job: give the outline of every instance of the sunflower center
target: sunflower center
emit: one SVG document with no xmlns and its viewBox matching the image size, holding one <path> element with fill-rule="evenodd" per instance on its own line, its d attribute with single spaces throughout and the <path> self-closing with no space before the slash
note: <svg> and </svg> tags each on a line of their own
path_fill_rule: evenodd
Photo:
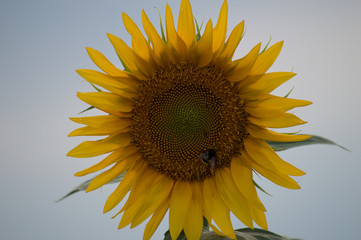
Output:
<svg viewBox="0 0 361 240">
<path fill-rule="evenodd" d="M 237 90 L 225 77 L 222 72 L 212 66 L 199 67 L 189 63 L 180 63 L 161 68 L 149 81 L 145 81 L 139 88 L 139 95 L 135 100 L 135 106 L 132 118 L 132 127 L 133 141 L 142 153 L 145 161 L 154 169 L 176 180 L 200 181 L 207 177 L 211 176 L 215 169 L 229 166 L 233 156 L 239 154 L 246 134 L 245 126 L 247 115 L 243 107 L 243 102 L 239 97 Z"/>
</svg>

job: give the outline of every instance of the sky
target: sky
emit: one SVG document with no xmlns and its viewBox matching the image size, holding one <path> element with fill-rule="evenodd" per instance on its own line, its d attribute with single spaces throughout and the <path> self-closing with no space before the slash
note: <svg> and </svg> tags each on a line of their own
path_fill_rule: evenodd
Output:
<svg viewBox="0 0 361 240">
<path fill-rule="evenodd" d="M 0 5 L 0 79 L 1 83 L 0 106 L 0 149 L 0 235 L 2 239 L 12 240 L 27 239 L 142 239 L 145 223 L 133 229 L 125 228 L 117 231 L 119 218 L 111 219 L 116 212 L 103 215 L 102 211 L 105 201 L 116 185 L 111 185 L 90 193 L 79 193 L 59 203 L 54 201 L 88 178 L 77 178 L 72 174 L 97 162 L 102 158 L 77 159 L 64 156 L 69 150 L 87 138 L 70 138 L 66 135 L 79 126 L 67 119 L 77 114 L 88 106 L 76 98 L 76 92 L 92 91 L 91 87 L 76 74 L 75 70 L 80 68 L 97 69 L 87 55 L 85 47 L 91 47 L 103 52 L 115 65 L 121 65 L 106 36 L 108 32 L 121 37 L 129 44 L 130 39 L 122 23 L 121 13 L 125 12 L 141 27 L 141 9 L 144 9 L 155 25 L 159 26 L 157 7 L 164 19 L 166 0 L 105 1 L 83 0 L 74 1 L 26 0 L 1 0 Z M 289 130 L 324 136 L 350 149 L 351 153 L 334 146 L 317 145 L 288 150 L 280 153 L 283 158 L 306 172 L 305 176 L 295 178 L 303 189 L 299 190 L 288 190 L 277 186 L 264 179 L 256 179 L 272 196 L 260 193 L 261 198 L 267 210 L 267 217 L 270 230 L 279 234 L 307 240 L 330 239 L 355 239 L 359 234 L 361 191 L 360 187 L 361 177 L 360 125 L 361 115 L 360 107 L 361 23 L 361 2 L 357 0 L 336 1 L 258 0 L 229 0 L 229 31 L 244 18 L 247 31 L 234 57 L 239 58 L 261 41 L 265 46 L 271 35 L 271 44 L 284 39 L 284 47 L 278 59 L 270 71 L 295 71 L 298 75 L 275 91 L 280 97 L 294 87 L 290 97 L 311 100 L 313 105 L 292 111 L 309 123 Z M 212 19 L 215 24 L 222 1 L 191 0 L 194 15 L 198 21 Z M 169 224 L 165 218 L 152 239 L 161 239 Z M 176 17 L 179 10 L 180 0 L 168 0 Z M 238 220 L 233 219 L 235 229 L 245 227 Z M 95 115 L 99 112 L 93 111 L 88 115 Z"/>
</svg>

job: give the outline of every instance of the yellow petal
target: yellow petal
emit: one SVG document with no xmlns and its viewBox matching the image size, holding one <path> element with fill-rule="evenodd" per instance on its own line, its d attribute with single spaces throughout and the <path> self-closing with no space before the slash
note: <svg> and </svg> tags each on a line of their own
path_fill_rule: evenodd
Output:
<svg viewBox="0 0 361 240">
<path fill-rule="evenodd" d="M 198 191 L 199 189 L 192 187 L 192 199 L 184 225 L 184 231 L 186 236 L 188 240 L 199 240 L 202 232 L 203 221 L 202 208 L 203 197 L 201 195 Z"/>
<path fill-rule="evenodd" d="M 257 60 L 249 74 L 252 75 L 256 75 L 263 74 L 270 68 L 277 58 L 281 50 L 283 45 L 283 41 L 280 41 L 273 45 L 268 49 L 258 56 Z"/>
<path fill-rule="evenodd" d="M 136 164 L 137 172 L 137 176 L 134 181 L 132 189 L 126 202 L 121 209 L 113 218 L 120 214 L 120 213 L 124 212 L 120 222 L 118 226 L 119 229 L 124 227 L 128 225 L 132 222 L 134 217 L 141 207 L 146 200 L 143 196 L 149 194 L 150 189 L 154 189 L 152 187 L 153 179 L 156 184 L 160 178 L 159 174 L 155 175 L 153 171 L 148 171 L 152 169 L 150 169 L 145 161 L 141 161 L 140 164 Z M 152 179 L 152 182 L 148 181 L 144 181 L 144 179 Z"/>
<path fill-rule="evenodd" d="M 115 178 L 119 176 L 124 172 L 133 166 L 135 163 L 141 156 L 139 153 L 135 153 L 130 156 L 125 160 L 118 162 L 111 168 L 95 177 L 90 183 L 85 192 L 89 192 L 94 190 L 110 182 L 111 181 Z"/>
<path fill-rule="evenodd" d="M 223 234 L 221 230 L 219 230 L 217 226 L 211 223 L 211 221 L 207 219 L 208 223 L 210 226 L 210 227 L 217 235 L 221 236 L 225 236 L 227 235 Z M 227 236 L 232 239 L 233 239 L 237 238 L 234 236 L 234 238 L 231 237 L 233 236 Z M 230 217 L 229 211 L 227 208 L 228 212 L 228 217 Z"/>
<path fill-rule="evenodd" d="M 191 202 L 192 196 L 192 190 L 189 181 L 177 181 L 174 186 L 172 194 L 170 203 L 169 222 L 169 226 L 170 232 L 172 239 L 177 239 L 178 236 L 183 228 L 185 220 L 189 210 L 189 206 Z"/>
<path fill-rule="evenodd" d="M 230 211 L 227 207 L 223 201 L 220 196 L 221 192 L 218 192 L 217 187 L 213 178 L 205 178 L 203 186 L 203 191 L 205 207 L 207 208 L 211 218 L 212 218 L 220 229 L 221 229 L 222 233 L 232 239 L 236 239 L 235 235 L 230 218 Z M 214 226 L 212 229 L 216 229 Z M 210 220 L 209 222 L 212 227 Z"/>
<path fill-rule="evenodd" d="M 231 165 L 231 169 L 232 177 L 237 188 L 242 194 L 244 196 L 245 196 L 250 203 L 251 206 L 255 206 L 263 211 L 265 211 L 265 209 L 263 205 L 258 199 L 257 193 L 253 182 L 253 177 L 252 170 L 249 164 L 242 160 L 240 156 L 235 156 L 232 160 Z"/>
<path fill-rule="evenodd" d="M 250 83 L 244 78 L 246 78 L 257 59 L 260 50 L 261 44 L 257 44 L 246 56 L 240 59 L 236 60 L 225 66 L 225 67 L 227 74 L 227 79 L 234 82 L 237 81 L 241 81 L 237 83 L 239 83 L 239 87 L 242 87 Z"/>
<path fill-rule="evenodd" d="M 293 189 L 300 189 L 300 187 L 296 181 L 290 177 L 281 173 L 272 171 L 257 163 L 254 159 L 250 157 L 246 151 L 242 151 L 242 158 L 246 160 L 252 167 L 255 170 L 263 176 L 276 184 L 286 188 Z"/>
<path fill-rule="evenodd" d="M 250 76 L 248 80 L 246 80 L 250 82 L 253 81 L 250 85 L 242 87 L 239 87 L 240 93 L 244 99 L 252 99 L 253 96 L 257 96 L 261 94 L 265 94 L 269 93 L 285 82 L 287 81 L 296 75 L 295 73 L 289 72 L 272 72 L 274 73 L 269 73 L 262 75 L 254 76 Z"/>
<path fill-rule="evenodd" d="M 107 109 L 97 108 L 104 112 L 114 116 L 116 116 L 120 118 L 131 118 L 132 114 L 132 112 L 124 112 L 109 110 Z M 126 98 L 128 98 L 127 96 Z"/>
<path fill-rule="evenodd" d="M 187 48 L 185 43 L 184 42 L 179 36 L 175 29 L 174 24 L 173 15 L 171 9 L 167 3 L 166 10 L 166 26 L 167 44 L 168 44 L 175 49 L 174 55 L 180 55 L 178 56 L 178 60 L 179 62 L 186 57 L 187 52 Z"/>
<path fill-rule="evenodd" d="M 245 107 L 246 112 L 256 117 L 262 118 L 275 117 L 280 113 L 283 114 L 283 112 L 290 110 L 296 107 L 300 107 L 309 105 L 311 102 L 303 100 L 292 99 L 280 97 L 277 97 L 269 94 L 264 98 L 259 100 L 251 101 L 247 101 Z"/>
<path fill-rule="evenodd" d="M 96 65 L 103 71 L 109 75 L 113 76 L 128 77 L 128 75 L 131 76 L 131 75 L 121 70 L 116 67 L 100 52 L 92 48 L 87 47 L 86 49 L 87 51 L 89 56 Z"/>
<path fill-rule="evenodd" d="M 159 181 L 153 183 L 149 192 L 146 194 L 147 198 L 144 198 L 144 202 L 135 215 L 132 222 L 131 227 L 132 228 L 137 226 L 147 219 L 159 206 L 162 203 L 170 199 L 170 194 L 172 190 L 174 184 L 173 180 L 167 177 L 162 175 Z"/>
<path fill-rule="evenodd" d="M 123 178 L 115 190 L 108 198 L 105 204 L 103 211 L 103 213 L 105 213 L 111 210 L 124 198 L 131 188 L 134 182 L 135 176 L 136 178 L 137 172 L 135 171 L 127 171 L 124 176 Z"/>
<path fill-rule="evenodd" d="M 162 220 L 168 209 L 170 204 L 170 198 L 169 198 L 159 205 L 159 207 L 155 211 L 151 218 L 147 224 L 144 231 L 143 240 L 149 240 L 152 236 Z"/>
<path fill-rule="evenodd" d="M 232 176 L 235 183 L 239 191 L 246 197 L 249 202 L 249 204 L 253 220 L 261 227 L 264 229 L 267 229 L 267 224 L 266 217 L 264 213 L 266 210 L 258 197 L 253 181 L 252 170 L 251 166 L 247 162 L 247 161 L 240 156 L 237 156 L 232 159 L 231 168 Z"/>
<path fill-rule="evenodd" d="M 86 93 L 78 93 L 77 96 L 83 101 L 94 107 L 101 109 L 124 112 L 129 112 L 133 110 L 133 106 L 131 100 L 122 96 L 106 92 L 88 92 Z"/>
<path fill-rule="evenodd" d="M 248 102 L 247 105 L 248 107 L 257 108 L 265 108 L 278 110 L 283 111 L 287 111 L 292 109 L 296 107 L 303 107 L 312 104 L 312 102 L 304 100 L 294 99 L 290 98 L 280 97 L 269 94 L 264 98 L 259 100 L 253 101 Z"/>
<path fill-rule="evenodd" d="M 144 10 L 142 12 L 142 20 L 144 29 L 151 42 L 153 46 L 155 57 L 156 62 L 157 60 L 158 65 L 166 65 L 169 61 L 169 59 L 166 47 L 164 42 L 159 35 L 157 31 L 147 16 Z"/>
<path fill-rule="evenodd" d="M 213 53 L 209 50 L 212 49 L 213 39 L 213 31 L 212 22 L 210 19 L 207 24 L 204 32 L 197 44 L 198 64 L 200 66 L 204 66 L 210 63 L 211 59 L 212 60 Z"/>
<path fill-rule="evenodd" d="M 68 137 L 79 136 L 104 136 L 109 135 L 116 132 L 110 130 L 104 129 L 98 129 L 86 126 L 87 127 L 82 127 L 75 130 L 68 134 Z M 124 131 L 128 131 L 126 130 L 124 129 Z"/>
<path fill-rule="evenodd" d="M 78 69 L 77 72 L 78 74 L 89 82 L 101 86 L 105 88 L 107 87 L 111 87 L 120 89 L 127 88 L 134 90 L 137 90 L 140 83 L 136 78 L 132 77 L 126 77 L 110 76 L 94 70 L 84 69 Z"/>
<path fill-rule="evenodd" d="M 124 67 L 125 67 L 130 70 L 131 73 L 139 79 L 144 80 L 149 79 L 149 78 L 152 74 L 154 70 L 147 63 L 134 53 L 134 51 L 128 46 L 119 38 L 113 35 L 108 33 L 108 37 L 119 57 L 125 65 Z"/>
<path fill-rule="evenodd" d="M 137 55 L 141 57 L 147 62 L 150 64 L 154 65 L 154 61 L 152 56 L 151 54 L 151 50 L 150 46 L 137 26 L 127 14 L 123 12 L 122 15 L 123 21 L 127 31 L 132 37 L 132 46 L 133 50 L 137 53 Z"/>
<path fill-rule="evenodd" d="M 81 143 L 70 151 L 68 152 L 67 156 L 75 157 L 80 158 L 85 158 L 92 157 L 104 154 L 125 146 L 128 145 L 132 138 L 132 136 L 128 133 L 121 133 L 119 134 L 110 136 L 101 140 L 97 141 L 86 141 Z"/>
<path fill-rule="evenodd" d="M 213 31 L 213 52 L 215 52 L 218 50 L 224 45 L 226 36 L 227 28 L 228 9 L 228 5 L 226 0 L 225 0 L 222 5 L 217 23 Z"/>
<path fill-rule="evenodd" d="M 237 25 L 232 31 L 221 53 L 219 57 L 220 60 L 224 62 L 229 62 L 232 58 L 235 51 L 243 35 L 244 27 L 244 21 L 243 21 Z"/>
<path fill-rule="evenodd" d="M 273 109 L 261 107 L 249 107 L 246 103 L 245 110 L 251 116 L 252 116 L 256 118 L 266 119 L 271 118 L 276 118 L 281 116 L 286 112 L 277 109 Z"/>
<path fill-rule="evenodd" d="M 82 117 L 75 117 L 77 118 L 72 117 L 69 119 L 77 123 L 88 125 L 89 127 L 97 129 L 103 129 L 111 131 L 117 131 L 128 128 L 131 124 L 131 118 L 120 118 L 116 116 L 110 115 L 104 115 L 100 116 Z"/>
<path fill-rule="evenodd" d="M 162 179 L 162 176 L 151 168 L 148 165 L 145 161 L 141 161 L 140 164 L 137 164 L 138 172 L 138 176 L 136 180 L 132 190 L 127 201 L 124 205 L 120 212 L 122 212 L 130 208 L 136 203 L 137 203 L 139 199 L 144 200 L 143 196 L 146 195 L 145 193 L 152 189 L 152 183 L 156 183 Z M 152 181 L 144 181 L 144 179 L 152 179 Z M 133 216 L 134 217 L 135 213 Z"/>
<path fill-rule="evenodd" d="M 275 132 L 266 128 L 265 128 L 251 124 L 248 124 L 246 128 L 248 133 L 253 137 L 270 141 L 289 142 L 303 141 L 306 140 L 312 136 L 310 135 L 300 135 L 284 134 Z"/>
<path fill-rule="evenodd" d="M 179 15 L 178 19 L 178 23 L 177 30 L 178 34 L 182 39 L 185 43 L 188 48 L 194 44 L 195 44 L 196 40 L 194 21 L 191 6 L 189 0 L 182 0 L 181 2 Z"/>
<path fill-rule="evenodd" d="M 231 173 L 229 168 L 224 168 L 216 171 L 215 174 L 217 189 L 221 195 L 225 203 L 229 209 L 233 212 L 236 217 L 246 225 L 251 228 L 253 228 L 253 222 L 251 216 L 252 216 L 246 199 L 237 188 L 234 183 L 232 177 Z"/>
<path fill-rule="evenodd" d="M 124 227 L 129 225 L 133 220 L 135 215 L 139 210 L 143 204 L 145 200 L 145 198 L 141 198 L 134 202 L 130 207 L 126 208 L 120 222 L 118 226 L 118 229 L 124 228 Z"/>
<path fill-rule="evenodd" d="M 282 128 L 294 126 L 307 123 L 308 122 L 304 121 L 293 114 L 289 113 L 279 113 L 277 117 L 265 118 L 259 118 L 251 116 L 248 116 L 248 120 L 252 123 L 263 127 L 278 128 Z"/>
<path fill-rule="evenodd" d="M 88 168 L 78 172 L 73 176 L 83 176 L 98 171 L 107 167 L 114 163 L 115 163 L 122 160 L 137 151 L 136 147 L 133 145 L 128 145 L 128 146 L 121 148 L 118 150 L 116 150 L 109 155 L 104 159 L 96 164 Z"/>
<path fill-rule="evenodd" d="M 264 212 L 267 210 L 264 207 L 257 194 L 254 184 L 252 180 L 253 179 L 252 168 L 241 156 L 237 156 L 232 159 L 231 168 L 232 176 L 235 183 L 240 192 L 248 199 L 252 217 L 257 224 L 264 229 L 267 229 L 267 223 Z"/>
<path fill-rule="evenodd" d="M 251 209 L 252 215 L 254 220 L 257 224 L 257 225 L 266 230 L 268 230 L 268 227 L 266 217 L 264 211 L 261 210 L 252 206 Z"/>
<path fill-rule="evenodd" d="M 73 122 L 86 125 L 96 128 L 102 127 L 104 123 L 106 123 L 119 120 L 120 118 L 116 116 L 108 115 L 98 115 L 100 116 L 82 117 L 70 117 L 70 121 L 71 119 Z"/>
<path fill-rule="evenodd" d="M 275 151 L 263 140 L 257 139 L 250 137 L 244 140 L 244 146 L 248 154 L 259 164 L 273 171 L 279 172 L 283 174 L 297 176 L 301 176 L 305 174 L 304 172 L 285 161 L 281 159 Z"/>
</svg>

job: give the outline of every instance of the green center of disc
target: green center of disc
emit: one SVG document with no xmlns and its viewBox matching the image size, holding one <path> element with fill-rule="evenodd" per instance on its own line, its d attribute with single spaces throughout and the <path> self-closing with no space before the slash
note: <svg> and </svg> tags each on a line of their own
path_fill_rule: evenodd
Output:
<svg viewBox="0 0 361 240">
<path fill-rule="evenodd" d="M 202 145 L 209 140 L 209 135 L 215 135 L 215 131 L 217 128 L 217 122 L 219 118 L 217 111 L 219 104 L 215 96 L 206 88 L 201 86 L 187 85 L 180 85 L 163 93 L 162 95 L 155 98 L 151 106 L 149 118 L 150 127 L 157 130 L 153 132 L 153 137 L 155 142 L 159 142 L 163 144 L 168 144 L 174 148 L 171 152 L 180 151 L 184 154 L 196 146 L 195 142 L 199 143 L 199 145 Z M 168 155 L 167 153 L 169 149 L 167 149 L 164 153 Z"/>
<path fill-rule="evenodd" d="M 195 153 L 201 152 L 205 148 L 210 148 L 218 135 L 217 130 L 220 126 L 219 121 L 219 115 L 217 114 L 219 106 L 219 101 L 210 90 L 204 87 L 195 85 L 185 85 L 181 84 L 165 92 L 159 96 L 153 99 L 149 113 L 149 126 L 152 130 L 152 141 L 161 146 L 160 151 L 171 159 L 185 158 L 194 158 Z"/>
</svg>

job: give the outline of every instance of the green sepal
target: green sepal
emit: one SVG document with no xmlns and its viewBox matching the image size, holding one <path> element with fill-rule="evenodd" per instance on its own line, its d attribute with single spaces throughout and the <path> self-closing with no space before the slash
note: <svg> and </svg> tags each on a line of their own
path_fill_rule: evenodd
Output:
<svg viewBox="0 0 361 240">
<path fill-rule="evenodd" d="M 261 187 L 253 180 L 252 180 L 255 186 L 256 187 L 264 193 L 272 197 L 272 195 L 270 194 Z M 262 179 L 258 172 L 256 172 L 253 168 L 252 171 L 255 175 L 258 175 L 256 176 L 260 179 Z"/>
<path fill-rule="evenodd" d="M 124 71 L 129 72 L 130 72 L 129 68 L 128 68 L 122 59 L 117 52 L 117 55 L 122 64 L 124 68 Z M 122 38 L 116 37 L 120 39 Z"/>
<path fill-rule="evenodd" d="M 270 194 L 261 187 L 253 180 L 253 182 L 255 186 L 256 187 L 261 191 L 266 194 L 270 196 L 273 196 Z"/>
<path fill-rule="evenodd" d="M 163 40 L 166 45 L 167 43 L 166 38 L 164 33 L 163 22 L 162 24 L 161 14 L 158 8 L 156 8 L 158 12 L 159 16 L 160 23 L 160 27 L 161 31 L 162 39 Z"/>
<path fill-rule="evenodd" d="M 81 114 L 85 112 L 95 108 L 94 106 L 91 106 L 86 109 L 78 113 L 79 114 Z"/>
<path fill-rule="evenodd" d="M 271 141 L 267 141 L 268 144 L 272 147 L 274 151 L 282 151 L 296 147 L 304 146 L 308 145 L 319 144 L 323 144 L 334 145 L 339 147 L 345 150 L 351 152 L 348 149 L 326 138 L 320 136 L 314 135 L 312 135 L 312 137 L 303 141 L 291 142 L 283 142 Z"/>
<path fill-rule="evenodd" d="M 270 38 L 268 42 L 261 52 L 260 51 L 259 55 L 263 53 L 267 48 L 271 41 L 272 37 L 270 35 Z"/>
<path fill-rule="evenodd" d="M 131 71 L 127 68 L 127 67 L 124 62 L 118 54 L 117 55 L 122 64 L 124 68 L 124 71 L 129 72 Z"/>
<path fill-rule="evenodd" d="M 202 21 L 200 28 L 197 21 L 195 17 L 194 19 L 196 26 L 197 33 L 196 34 L 196 39 L 197 43 L 199 41 L 201 37 L 201 32 L 200 34 L 203 25 L 204 19 L 204 15 Z"/>
<path fill-rule="evenodd" d="M 99 92 L 102 92 L 102 90 L 100 89 L 92 83 L 89 82 L 93 88 Z"/>
<path fill-rule="evenodd" d="M 94 108 L 96 107 L 93 106 L 91 106 L 86 109 L 78 113 L 79 114 L 81 114 Z M 102 90 L 97 87 L 93 84 L 89 82 L 94 89 L 99 92 L 102 92 Z"/>
<path fill-rule="evenodd" d="M 283 97 L 286 98 L 290 95 L 294 88 L 294 85 L 289 92 Z"/>
</svg>

